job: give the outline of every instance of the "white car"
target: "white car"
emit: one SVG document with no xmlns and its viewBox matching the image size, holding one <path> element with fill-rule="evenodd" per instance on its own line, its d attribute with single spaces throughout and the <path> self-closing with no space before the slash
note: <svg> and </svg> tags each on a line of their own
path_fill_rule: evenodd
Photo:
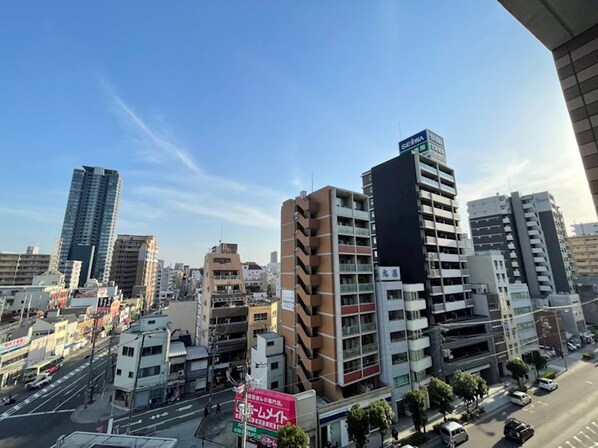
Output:
<svg viewBox="0 0 598 448">
<path fill-rule="evenodd" d="M 567 344 L 567 348 L 568 346 L 569 351 L 576 351 L 577 347 L 576 346 L 573 342 L 568 341 Z"/>
<path fill-rule="evenodd" d="M 40 388 L 48 384 L 52 381 L 52 375 L 51 375 L 47 373 L 44 373 L 40 375 L 32 382 L 26 384 L 25 387 L 26 390 L 30 390 Z"/>
<path fill-rule="evenodd" d="M 515 404 L 522 406 L 524 406 L 528 404 L 532 401 L 530 396 L 525 393 L 518 391 L 511 393 L 511 396 L 510 401 Z"/>
</svg>

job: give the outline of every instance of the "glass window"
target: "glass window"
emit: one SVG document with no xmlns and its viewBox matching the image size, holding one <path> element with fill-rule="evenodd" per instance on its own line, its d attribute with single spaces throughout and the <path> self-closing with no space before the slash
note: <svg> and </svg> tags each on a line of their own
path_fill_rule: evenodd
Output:
<svg viewBox="0 0 598 448">
<path fill-rule="evenodd" d="M 404 314 L 403 310 L 393 310 L 395 311 L 390 311 L 388 312 L 389 320 L 392 321 L 403 320 L 404 318 Z"/>
<path fill-rule="evenodd" d="M 407 357 L 407 353 L 405 352 L 401 352 L 403 353 L 398 353 L 392 354 L 392 364 L 395 365 L 407 362 L 408 358 Z"/>
<path fill-rule="evenodd" d="M 393 382 L 395 387 L 400 387 L 409 384 L 409 375 L 408 374 L 399 376 L 393 378 Z"/>
</svg>

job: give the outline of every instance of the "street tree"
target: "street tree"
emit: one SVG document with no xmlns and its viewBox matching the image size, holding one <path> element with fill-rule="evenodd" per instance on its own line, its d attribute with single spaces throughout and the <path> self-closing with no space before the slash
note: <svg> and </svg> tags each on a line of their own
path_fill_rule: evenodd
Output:
<svg viewBox="0 0 598 448">
<path fill-rule="evenodd" d="M 446 422 L 446 414 L 453 412 L 452 400 L 453 402 L 455 395 L 451 386 L 451 385 L 442 380 L 435 377 L 432 377 L 430 381 L 426 387 L 428 391 L 431 403 L 438 407 L 438 411 L 442 414 L 445 422 Z"/>
<path fill-rule="evenodd" d="M 462 399 L 465 404 L 466 410 L 469 414 L 470 410 L 470 405 L 476 401 L 478 384 L 477 376 L 475 375 L 458 370 L 452 377 L 450 383 L 455 394 Z"/>
<path fill-rule="evenodd" d="M 476 376 L 477 383 L 476 386 L 476 409 L 480 400 L 482 400 L 484 396 L 488 394 L 489 389 L 487 384 L 485 380 L 480 376 Z"/>
<path fill-rule="evenodd" d="M 278 448 L 310 448 L 310 442 L 308 434 L 304 430 L 298 426 L 288 423 L 281 427 L 278 432 Z"/>
<path fill-rule="evenodd" d="M 425 394 L 423 390 L 419 389 L 415 389 L 405 393 L 404 400 L 407 408 L 412 415 L 413 424 L 417 432 L 426 432 L 427 414 L 425 408 Z"/>
<path fill-rule="evenodd" d="M 519 385 L 521 386 L 521 379 L 525 378 L 529 371 L 528 365 L 520 358 L 514 358 L 509 360 L 506 365 L 506 369 L 510 371 L 513 377 L 517 380 Z"/>
<path fill-rule="evenodd" d="M 548 356 L 542 354 L 537 350 L 532 350 L 524 355 L 524 360 L 527 364 L 531 364 L 535 366 L 536 370 L 539 371 L 546 367 L 550 360 Z"/>
<path fill-rule="evenodd" d="M 389 403 L 385 400 L 379 400 L 372 403 L 369 407 L 369 419 L 371 426 L 378 427 L 381 436 L 381 440 L 384 441 L 387 430 L 391 427 L 393 421 L 394 413 Z"/>
<path fill-rule="evenodd" d="M 365 448 L 367 441 L 367 436 L 369 432 L 369 419 L 368 414 L 358 403 L 353 405 L 347 414 L 347 430 L 349 435 L 354 442 L 357 448 Z"/>
</svg>

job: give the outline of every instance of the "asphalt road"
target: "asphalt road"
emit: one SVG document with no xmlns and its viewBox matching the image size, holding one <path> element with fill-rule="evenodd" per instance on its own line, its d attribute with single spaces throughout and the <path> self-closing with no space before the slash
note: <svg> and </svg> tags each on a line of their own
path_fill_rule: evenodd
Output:
<svg viewBox="0 0 598 448">
<path fill-rule="evenodd" d="M 11 390 L 11 395 L 18 401 L 13 405 L 0 407 L 0 448 L 35 447 L 50 447 L 60 435 L 79 430 L 87 431 L 94 430 L 97 425 L 79 425 L 70 421 L 70 414 L 84 402 L 89 376 L 89 358 L 85 358 L 91 351 L 90 345 L 74 356 L 66 359 L 63 367 L 54 373 L 52 383 L 42 389 L 30 391 L 25 390 L 23 384 L 19 384 Z M 103 387 L 103 382 L 106 369 L 108 338 L 97 343 L 93 366 L 93 377 L 98 383 L 99 388 Z"/>
<path fill-rule="evenodd" d="M 106 429 L 108 422 L 104 421 L 87 424 L 74 423 L 71 419 L 71 414 L 84 403 L 89 377 L 89 354 L 91 350 L 90 345 L 76 355 L 66 359 L 63 367 L 53 374 L 53 382 L 40 390 L 26 391 L 21 383 L 11 390 L 11 395 L 18 401 L 12 406 L 0 406 L 0 448 L 51 447 L 61 435 L 79 431 L 95 431 L 100 426 Z M 131 432 L 149 434 L 195 419 L 199 425 L 208 401 L 207 395 L 179 401 L 163 407 L 135 413 L 131 421 Z M 97 384 L 97 395 L 102 393 L 107 363 L 108 340 L 107 338 L 96 345 L 93 367 L 93 377 Z M 230 390 L 213 393 L 212 404 L 220 402 L 223 413 L 232 413 L 234 393 Z M 128 415 L 114 419 L 114 432 L 125 433 L 127 429 Z M 114 351 L 115 339 L 112 350 Z"/>
<path fill-rule="evenodd" d="M 598 363 L 580 363 L 573 372 L 566 373 L 558 379 L 559 388 L 551 393 L 540 389 L 531 392 L 532 402 L 525 407 L 509 404 L 488 416 L 482 418 L 474 425 L 467 425 L 470 440 L 462 445 L 464 448 L 473 447 L 505 448 L 519 446 L 516 442 L 504 438 L 503 433 L 504 422 L 512 416 L 535 427 L 535 435 L 524 444 L 525 448 L 585 448 L 598 446 L 598 407 L 596 403 L 598 396 Z M 434 447 L 444 447 L 439 441 Z"/>
</svg>

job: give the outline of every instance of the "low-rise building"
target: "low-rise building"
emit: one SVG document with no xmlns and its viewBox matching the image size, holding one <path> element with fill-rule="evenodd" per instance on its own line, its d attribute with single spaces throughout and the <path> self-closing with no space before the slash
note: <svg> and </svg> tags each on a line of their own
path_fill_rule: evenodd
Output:
<svg viewBox="0 0 598 448">
<path fill-rule="evenodd" d="M 284 340 L 282 336 L 272 331 L 256 335 L 256 344 L 251 350 L 251 358 L 252 364 L 251 373 L 253 377 L 261 380 L 261 388 L 283 392 L 285 385 L 285 375 L 286 369 L 284 355 Z"/>
</svg>

